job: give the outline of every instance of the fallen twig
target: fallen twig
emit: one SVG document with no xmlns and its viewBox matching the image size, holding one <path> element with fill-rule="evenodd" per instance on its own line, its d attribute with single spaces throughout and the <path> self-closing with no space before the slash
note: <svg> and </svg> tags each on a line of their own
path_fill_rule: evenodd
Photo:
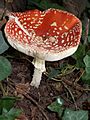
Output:
<svg viewBox="0 0 90 120">
<path fill-rule="evenodd" d="M 38 103 L 38 102 L 31 97 L 27 92 L 27 94 L 23 93 L 21 94 L 27 99 L 28 99 L 36 105 L 45 118 L 47 120 L 49 120 L 48 116 L 46 114 L 43 109 Z M 12 81 L 11 83 L 10 81 L 11 87 L 13 85 L 14 87 L 15 85 L 14 81 Z M 12 84 L 12 82 L 13 82 L 13 83 Z M 13 84 L 14 82 L 14 85 Z"/>
<path fill-rule="evenodd" d="M 73 101 L 76 109 L 78 108 L 75 100 L 74 96 L 71 91 L 63 81 L 62 82 L 63 86 L 68 90 L 69 94 L 70 94 Z"/>
<path fill-rule="evenodd" d="M 84 90 L 84 88 L 77 84 L 73 85 L 73 88 L 79 91 L 83 92 Z M 66 80 L 63 82 L 70 86 L 72 86 L 72 81 Z M 62 82 L 62 80 L 58 78 L 59 79 L 55 78 L 51 78 L 51 80 L 53 80 L 57 82 Z M 43 74 L 46 75 L 48 78 L 48 73 L 46 72 Z"/>
<path fill-rule="evenodd" d="M 48 116 L 46 114 L 43 110 L 43 109 L 32 97 L 28 94 L 25 95 L 24 93 L 23 96 L 33 102 L 38 108 L 43 115 L 46 119 L 47 120 L 49 120 Z"/>
</svg>

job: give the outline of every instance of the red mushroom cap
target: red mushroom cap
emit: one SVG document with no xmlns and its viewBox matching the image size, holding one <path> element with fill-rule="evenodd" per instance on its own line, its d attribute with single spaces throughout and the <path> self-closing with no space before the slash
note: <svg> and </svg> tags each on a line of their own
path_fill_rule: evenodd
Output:
<svg viewBox="0 0 90 120">
<path fill-rule="evenodd" d="M 80 39 L 82 30 L 82 26 L 81 22 L 77 17 L 72 14 L 68 12 L 56 9 L 49 9 L 47 10 L 42 12 L 38 10 L 32 10 L 21 13 L 12 13 L 9 17 L 11 16 L 11 18 L 7 23 L 5 27 L 5 33 L 9 43 L 15 48 L 22 52 L 34 57 L 35 56 L 40 57 L 38 58 L 44 59 L 48 61 L 54 61 L 62 59 L 71 55 L 76 51 L 80 42 Z"/>
</svg>

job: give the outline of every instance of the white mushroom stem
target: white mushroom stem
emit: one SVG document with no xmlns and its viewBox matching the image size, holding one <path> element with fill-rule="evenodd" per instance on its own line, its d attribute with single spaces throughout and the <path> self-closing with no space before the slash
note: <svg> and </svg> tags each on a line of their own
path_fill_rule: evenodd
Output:
<svg viewBox="0 0 90 120">
<path fill-rule="evenodd" d="M 39 87 L 42 75 L 42 73 L 46 70 L 45 67 L 45 60 L 37 58 L 35 58 L 32 63 L 33 63 L 33 64 L 35 67 L 32 81 L 30 85 L 33 86 L 37 87 L 38 88 Z"/>
</svg>

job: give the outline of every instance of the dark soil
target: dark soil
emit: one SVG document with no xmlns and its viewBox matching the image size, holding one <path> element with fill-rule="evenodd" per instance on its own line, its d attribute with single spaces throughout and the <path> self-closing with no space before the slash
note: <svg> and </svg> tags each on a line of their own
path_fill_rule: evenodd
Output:
<svg viewBox="0 0 90 120">
<path fill-rule="evenodd" d="M 78 82 L 74 82 L 79 78 L 78 71 L 75 71 L 68 75 L 61 77 L 60 76 L 60 81 L 56 81 L 52 79 L 48 81 L 48 77 L 44 74 L 43 74 L 41 83 L 38 89 L 31 86 L 30 85 L 30 84 L 32 77 L 34 67 L 31 63 L 30 61 L 33 59 L 18 52 L 14 53 L 16 54 L 20 54 L 13 58 L 7 58 L 11 61 L 12 67 L 12 72 L 11 76 L 8 77 L 8 92 L 10 96 L 16 96 L 20 97 L 20 100 L 17 101 L 16 106 L 17 107 L 23 110 L 23 111 L 28 119 L 29 120 L 46 120 L 46 118 L 47 116 L 49 120 L 59 120 L 59 119 L 56 113 L 54 113 L 48 110 L 47 107 L 49 105 L 54 101 L 55 101 L 58 96 L 62 98 L 64 101 L 64 106 L 70 108 L 74 109 L 79 109 L 90 110 L 90 104 L 88 101 L 89 97 L 90 99 L 90 94 L 88 90 L 84 90 L 88 87 L 79 80 Z M 60 61 L 56 62 L 46 62 L 47 69 L 49 66 L 56 67 L 57 67 L 58 64 L 62 64 L 63 62 L 63 61 Z M 69 60 L 71 58 L 68 58 L 64 60 L 65 61 Z M 45 115 L 43 113 L 44 111 Z M 10 51 L 12 51 L 11 49 Z M 64 82 L 61 82 L 62 81 Z"/>
</svg>

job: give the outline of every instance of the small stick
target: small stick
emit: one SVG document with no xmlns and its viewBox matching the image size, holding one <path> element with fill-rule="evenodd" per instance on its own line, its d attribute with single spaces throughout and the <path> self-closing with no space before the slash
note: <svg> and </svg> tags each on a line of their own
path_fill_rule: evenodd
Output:
<svg viewBox="0 0 90 120">
<path fill-rule="evenodd" d="M 47 120 L 49 120 L 48 116 L 46 114 L 43 110 L 41 106 L 28 94 L 25 95 L 24 93 L 23 96 L 32 101 L 38 108 L 43 115 L 46 119 Z"/>
<path fill-rule="evenodd" d="M 57 80 L 59 79 L 52 78 L 52 80 L 60 82 L 58 81 L 60 81 L 68 91 L 70 94 L 73 101 L 75 105 L 76 110 L 78 108 L 74 97 L 72 93 L 65 83 L 66 82 L 61 81 L 63 80 Z"/>
<path fill-rule="evenodd" d="M 38 103 L 38 102 L 35 101 L 28 93 L 26 94 L 23 93 L 22 95 L 26 98 L 28 99 L 35 104 L 43 115 L 46 119 L 47 120 L 49 120 L 48 116 L 46 114 L 43 109 Z M 13 80 L 12 82 L 15 84 Z M 12 87 L 12 83 L 10 83 L 11 85 Z"/>
<path fill-rule="evenodd" d="M 74 103 L 76 110 L 78 108 L 75 100 L 74 96 L 71 91 L 63 81 L 62 83 L 64 86 L 68 91 L 71 96 L 72 99 Z"/>
</svg>

